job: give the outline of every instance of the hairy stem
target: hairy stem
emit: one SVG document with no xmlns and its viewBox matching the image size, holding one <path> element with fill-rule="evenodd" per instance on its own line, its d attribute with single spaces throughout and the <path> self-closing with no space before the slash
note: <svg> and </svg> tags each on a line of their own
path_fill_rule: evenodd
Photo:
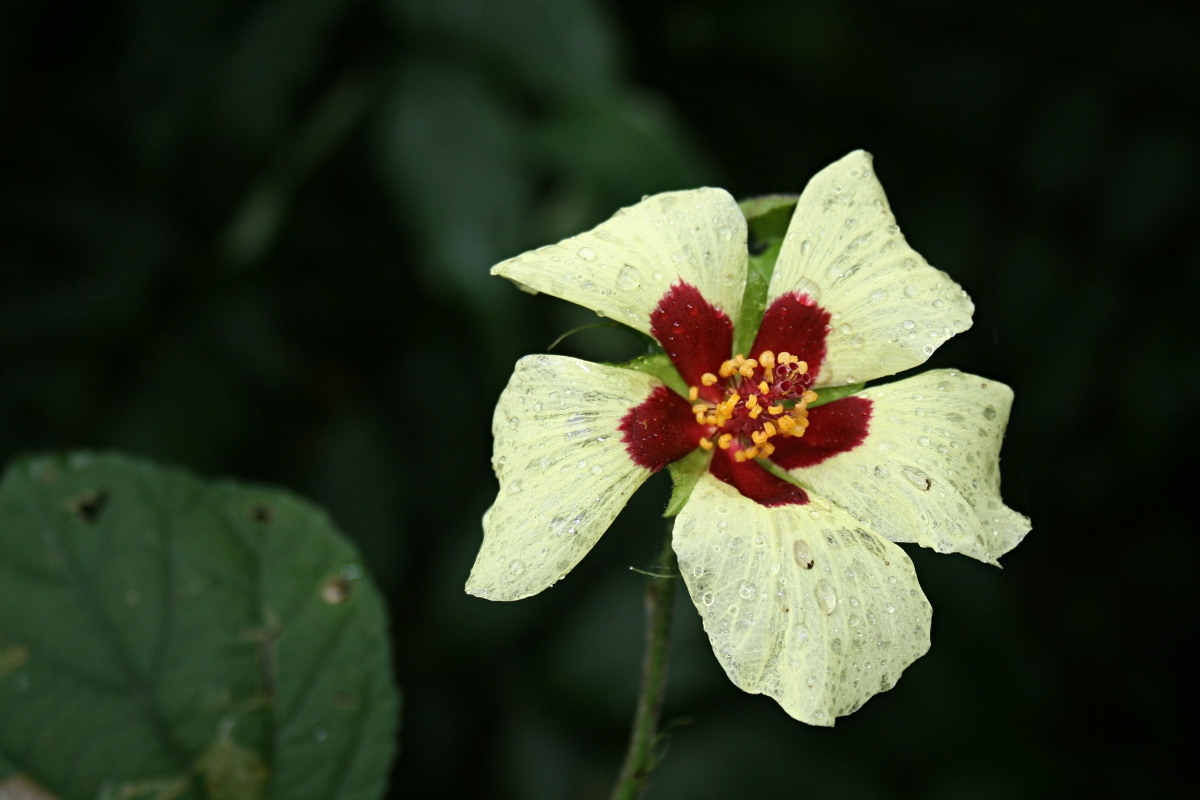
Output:
<svg viewBox="0 0 1200 800">
<path fill-rule="evenodd" d="M 612 796 L 613 800 L 637 800 L 647 788 L 649 774 L 658 762 L 659 719 L 665 691 L 667 671 L 669 639 L 674 597 L 678 579 L 676 556 L 671 545 L 672 525 L 669 521 L 662 547 L 655 565 L 661 575 L 648 577 L 645 598 L 646 620 L 646 642 L 641 689 L 626 758 Z"/>
</svg>

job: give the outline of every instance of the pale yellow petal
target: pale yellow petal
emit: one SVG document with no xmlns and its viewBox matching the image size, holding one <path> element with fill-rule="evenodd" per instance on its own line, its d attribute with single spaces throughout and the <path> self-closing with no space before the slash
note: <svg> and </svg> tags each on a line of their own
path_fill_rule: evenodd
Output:
<svg viewBox="0 0 1200 800">
<path fill-rule="evenodd" d="M 768 302 L 788 292 L 809 293 L 831 316 L 826 358 L 817 375 L 817 385 L 846 385 L 890 375 L 923 363 L 946 339 L 971 327 L 974 306 L 964 291 L 944 273 L 929 266 L 901 234 L 873 168 L 871 154 L 857 150 L 822 170 L 811 179 L 801 196 L 784 241 L 770 286 Z"/>
<path fill-rule="evenodd" d="M 495 600 L 515 600 L 540 592 L 563 577 L 591 549 L 634 492 L 651 473 L 634 462 L 627 453 L 618 426 L 621 418 L 662 384 L 644 373 L 559 356 L 535 355 L 521 359 L 499 400 L 493 420 L 494 451 L 493 466 L 500 484 L 499 496 L 484 518 L 484 540 L 466 586 L 468 593 Z"/>
<path fill-rule="evenodd" d="M 942 552 L 959 552 L 990 563 L 1016 546 L 1030 529 L 1029 519 L 1005 506 L 1000 495 L 999 454 L 1013 396 L 1011 389 L 1002 383 L 953 370 L 933 370 L 900 381 L 866 389 L 858 394 L 873 401 L 867 439 L 858 448 L 835 456 L 815 466 L 790 471 L 798 482 L 852 512 L 863 524 L 897 542 L 915 542 Z"/>
<path fill-rule="evenodd" d="M 707 300 L 736 320 L 744 290 L 747 266 L 747 225 L 738 205 L 725 190 L 710 188 L 657 194 L 619 212 L 592 230 L 508 260 L 493 267 L 492 273 L 509 279 L 528 291 L 543 292 L 573 302 L 645 333 L 650 333 L 650 315 L 670 287 L 681 281 L 696 287 Z"/>
<path fill-rule="evenodd" d="M 848 514 L 814 496 L 808 505 L 765 508 L 710 474 L 703 476 L 675 525 L 673 542 L 683 576 L 717 656 L 731 680 L 744 691 L 772 696 L 794 718 L 815 725 L 833 725 L 836 717 L 851 713 L 870 697 L 893 686 L 905 668 L 928 650 L 931 613 L 908 556 L 897 546 L 859 525 Z"/>
</svg>

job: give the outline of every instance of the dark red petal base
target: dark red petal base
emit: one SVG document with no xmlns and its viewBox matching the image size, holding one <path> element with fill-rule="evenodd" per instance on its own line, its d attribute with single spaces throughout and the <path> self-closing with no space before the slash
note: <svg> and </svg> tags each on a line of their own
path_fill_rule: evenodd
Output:
<svg viewBox="0 0 1200 800">
<path fill-rule="evenodd" d="M 748 357 L 756 359 L 763 350 L 769 350 L 776 354 L 787 352 L 798 357 L 808 364 L 810 374 L 816 377 L 826 356 L 826 338 L 829 330 L 830 314 L 822 308 L 808 295 L 793 292 L 777 298 L 765 312 L 762 323 Z"/>
<path fill-rule="evenodd" d="M 647 400 L 630 410 L 622 419 L 619 425 L 627 451 L 637 464 L 656 473 L 668 464 L 685 456 L 697 447 L 699 439 L 705 435 L 706 428 L 696 423 L 689 402 L 664 386 L 658 386 Z"/>
<path fill-rule="evenodd" d="M 662 298 L 650 317 L 652 334 L 659 341 L 688 386 L 699 386 L 702 396 L 716 403 L 723 399 L 721 388 L 701 386 L 701 376 L 707 372 L 716 373 L 722 362 L 731 357 L 733 326 L 726 314 L 709 303 L 696 287 L 680 282 L 673 286 Z"/>
<path fill-rule="evenodd" d="M 733 451 L 716 449 L 710 467 L 712 474 L 720 480 L 734 487 L 744 496 L 767 507 L 774 507 L 792 504 L 803 505 L 809 502 L 807 494 L 798 487 L 773 475 L 753 460 L 738 463 L 733 456 Z"/>
<path fill-rule="evenodd" d="M 772 442 L 777 448 L 770 458 L 775 463 L 787 470 L 814 466 L 835 455 L 853 450 L 864 442 L 868 434 L 872 410 L 872 401 L 868 398 L 849 396 L 809 410 L 808 414 L 809 426 L 803 437 L 791 438 L 775 437 Z"/>
</svg>

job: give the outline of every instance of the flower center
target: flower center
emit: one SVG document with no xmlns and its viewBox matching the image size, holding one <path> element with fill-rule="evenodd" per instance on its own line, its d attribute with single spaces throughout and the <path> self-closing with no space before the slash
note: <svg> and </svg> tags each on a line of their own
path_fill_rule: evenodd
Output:
<svg viewBox="0 0 1200 800">
<path fill-rule="evenodd" d="M 763 351 L 757 359 L 748 359 L 740 354 L 722 364 L 717 375 L 705 372 L 700 381 L 707 387 L 720 384 L 725 399 L 717 403 L 699 400 L 700 387 L 691 387 L 690 394 L 697 423 L 709 426 L 709 433 L 698 442 L 706 451 L 716 447 L 733 450 L 735 459 L 740 462 L 760 456 L 769 457 L 776 449 L 770 440 L 775 436 L 801 437 L 809 425 L 807 406 L 818 398 L 811 388 L 813 379 L 805 362 L 786 352 Z"/>
</svg>

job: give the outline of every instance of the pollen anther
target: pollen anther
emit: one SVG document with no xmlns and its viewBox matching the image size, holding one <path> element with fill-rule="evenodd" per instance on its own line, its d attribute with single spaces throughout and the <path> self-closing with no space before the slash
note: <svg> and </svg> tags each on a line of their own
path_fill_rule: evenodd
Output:
<svg viewBox="0 0 1200 800">
<path fill-rule="evenodd" d="M 699 441 L 700 447 L 705 450 L 712 450 L 714 446 L 713 442 L 706 437 L 702 437 Z"/>
<path fill-rule="evenodd" d="M 698 399 L 699 392 L 699 388 L 695 386 L 691 386 L 689 389 L 689 399 L 693 401 Z"/>
</svg>

